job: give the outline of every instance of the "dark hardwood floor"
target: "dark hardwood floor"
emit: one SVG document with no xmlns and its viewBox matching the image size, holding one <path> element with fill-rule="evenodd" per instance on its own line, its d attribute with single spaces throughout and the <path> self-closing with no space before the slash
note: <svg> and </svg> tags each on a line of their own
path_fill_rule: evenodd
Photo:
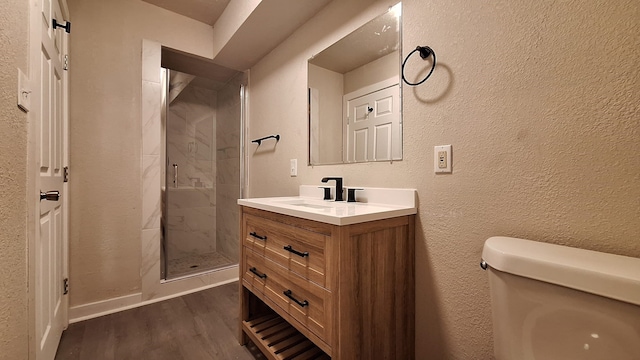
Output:
<svg viewBox="0 0 640 360">
<path fill-rule="evenodd" d="M 56 357 L 57 360 L 111 360 L 132 359 L 175 360 L 242 359 L 251 360 L 264 358 L 254 346 L 241 347 L 237 341 L 239 306 L 238 282 L 229 284 L 168 300 L 101 317 L 72 324 L 63 333 Z"/>
</svg>

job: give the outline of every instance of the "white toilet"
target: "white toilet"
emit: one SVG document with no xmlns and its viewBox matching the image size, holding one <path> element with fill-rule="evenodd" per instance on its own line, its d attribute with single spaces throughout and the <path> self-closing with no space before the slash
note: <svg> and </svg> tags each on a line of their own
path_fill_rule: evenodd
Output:
<svg viewBox="0 0 640 360">
<path fill-rule="evenodd" d="M 485 241 L 481 266 L 489 271 L 489 278 L 493 317 L 494 353 L 497 360 L 569 360 L 573 359 L 588 360 L 640 360 L 640 259 L 508 237 L 492 237 Z"/>
</svg>

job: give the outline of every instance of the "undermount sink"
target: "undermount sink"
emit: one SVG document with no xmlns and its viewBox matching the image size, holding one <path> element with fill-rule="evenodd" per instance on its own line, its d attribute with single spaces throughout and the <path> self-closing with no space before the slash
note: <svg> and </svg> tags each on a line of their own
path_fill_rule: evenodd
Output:
<svg viewBox="0 0 640 360">
<path fill-rule="evenodd" d="M 289 200 L 280 202 L 283 204 L 295 206 L 299 206 L 311 208 L 316 209 L 330 209 L 333 207 L 327 205 L 316 203 L 318 202 L 308 199 L 297 199 L 293 200 Z"/>
<path fill-rule="evenodd" d="M 249 207 L 321 222 L 337 225 L 346 225 L 407 215 L 417 213 L 416 202 L 416 189 L 373 188 L 361 187 L 356 202 L 321 200 L 323 196 L 322 190 L 316 186 L 300 185 L 300 196 L 240 199 L 237 204 Z"/>
</svg>

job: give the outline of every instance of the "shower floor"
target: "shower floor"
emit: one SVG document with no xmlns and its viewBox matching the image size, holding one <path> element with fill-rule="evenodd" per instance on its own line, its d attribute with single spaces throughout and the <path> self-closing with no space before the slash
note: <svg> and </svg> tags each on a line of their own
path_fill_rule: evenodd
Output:
<svg viewBox="0 0 640 360">
<path fill-rule="evenodd" d="M 180 258 L 168 261 L 166 271 L 167 271 L 166 278 L 172 278 L 199 273 L 212 270 L 218 268 L 229 266 L 238 263 L 234 261 L 222 254 L 217 252 L 212 252 L 210 253 L 187 256 Z"/>
</svg>

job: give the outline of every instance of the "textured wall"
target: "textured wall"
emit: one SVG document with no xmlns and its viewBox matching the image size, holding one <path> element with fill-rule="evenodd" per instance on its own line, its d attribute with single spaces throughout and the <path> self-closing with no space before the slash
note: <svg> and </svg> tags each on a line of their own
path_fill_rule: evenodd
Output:
<svg viewBox="0 0 640 360">
<path fill-rule="evenodd" d="M 493 355 L 487 274 L 478 267 L 484 240 L 493 235 L 515 236 L 625 255 L 640 257 L 640 140 L 640 71 L 640 4 L 636 1 L 565 1 L 517 2 L 505 0 L 474 2 L 460 0 L 404 1 L 403 37 L 404 55 L 417 45 L 430 45 L 438 53 L 438 67 L 430 80 L 416 88 L 404 87 L 404 159 L 398 162 L 308 167 L 299 166 L 297 178 L 288 177 L 289 158 L 298 158 L 301 165 L 307 157 L 306 59 L 390 5 L 390 1 L 369 2 L 361 0 L 335 1 L 251 69 L 250 139 L 270 132 L 283 135 L 277 146 L 250 154 L 250 196 L 275 196 L 296 194 L 298 184 L 319 184 L 322 175 L 343 175 L 347 185 L 418 188 L 419 206 L 416 234 L 416 347 L 418 358 L 456 359 L 490 359 Z M 433 145 L 453 144 L 453 174 L 436 176 L 433 172 Z M 418 56 L 408 63 L 407 76 L 413 80 L 428 70 Z"/>
<path fill-rule="evenodd" d="M 26 359 L 28 355 L 28 334 L 27 319 L 26 214 L 27 116 L 17 108 L 17 70 L 18 66 L 28 75 L 28 3 L 20 0 L 0 0 L 0 50 L 0 135 L 0 209 L 0 283 L 2 294 L 0 301 L 0 359 Z"/>
<path fill-rule="evenodd" d="M 96 0 L 68 0 L 74 28 L 71 38 L 70 123 L 70 197 L 70 280 L 73 284 L 69 306 L 140 292 L 140 265 L 141 249 L 140 230 L 142 213 L 140 180 L 141 176 L 141 47 L 143 38 L 156 41 L 176 49 L 211 58 L 212 54 L 212 27 L 137 0 L 100 1 Z"/>
</svg>

